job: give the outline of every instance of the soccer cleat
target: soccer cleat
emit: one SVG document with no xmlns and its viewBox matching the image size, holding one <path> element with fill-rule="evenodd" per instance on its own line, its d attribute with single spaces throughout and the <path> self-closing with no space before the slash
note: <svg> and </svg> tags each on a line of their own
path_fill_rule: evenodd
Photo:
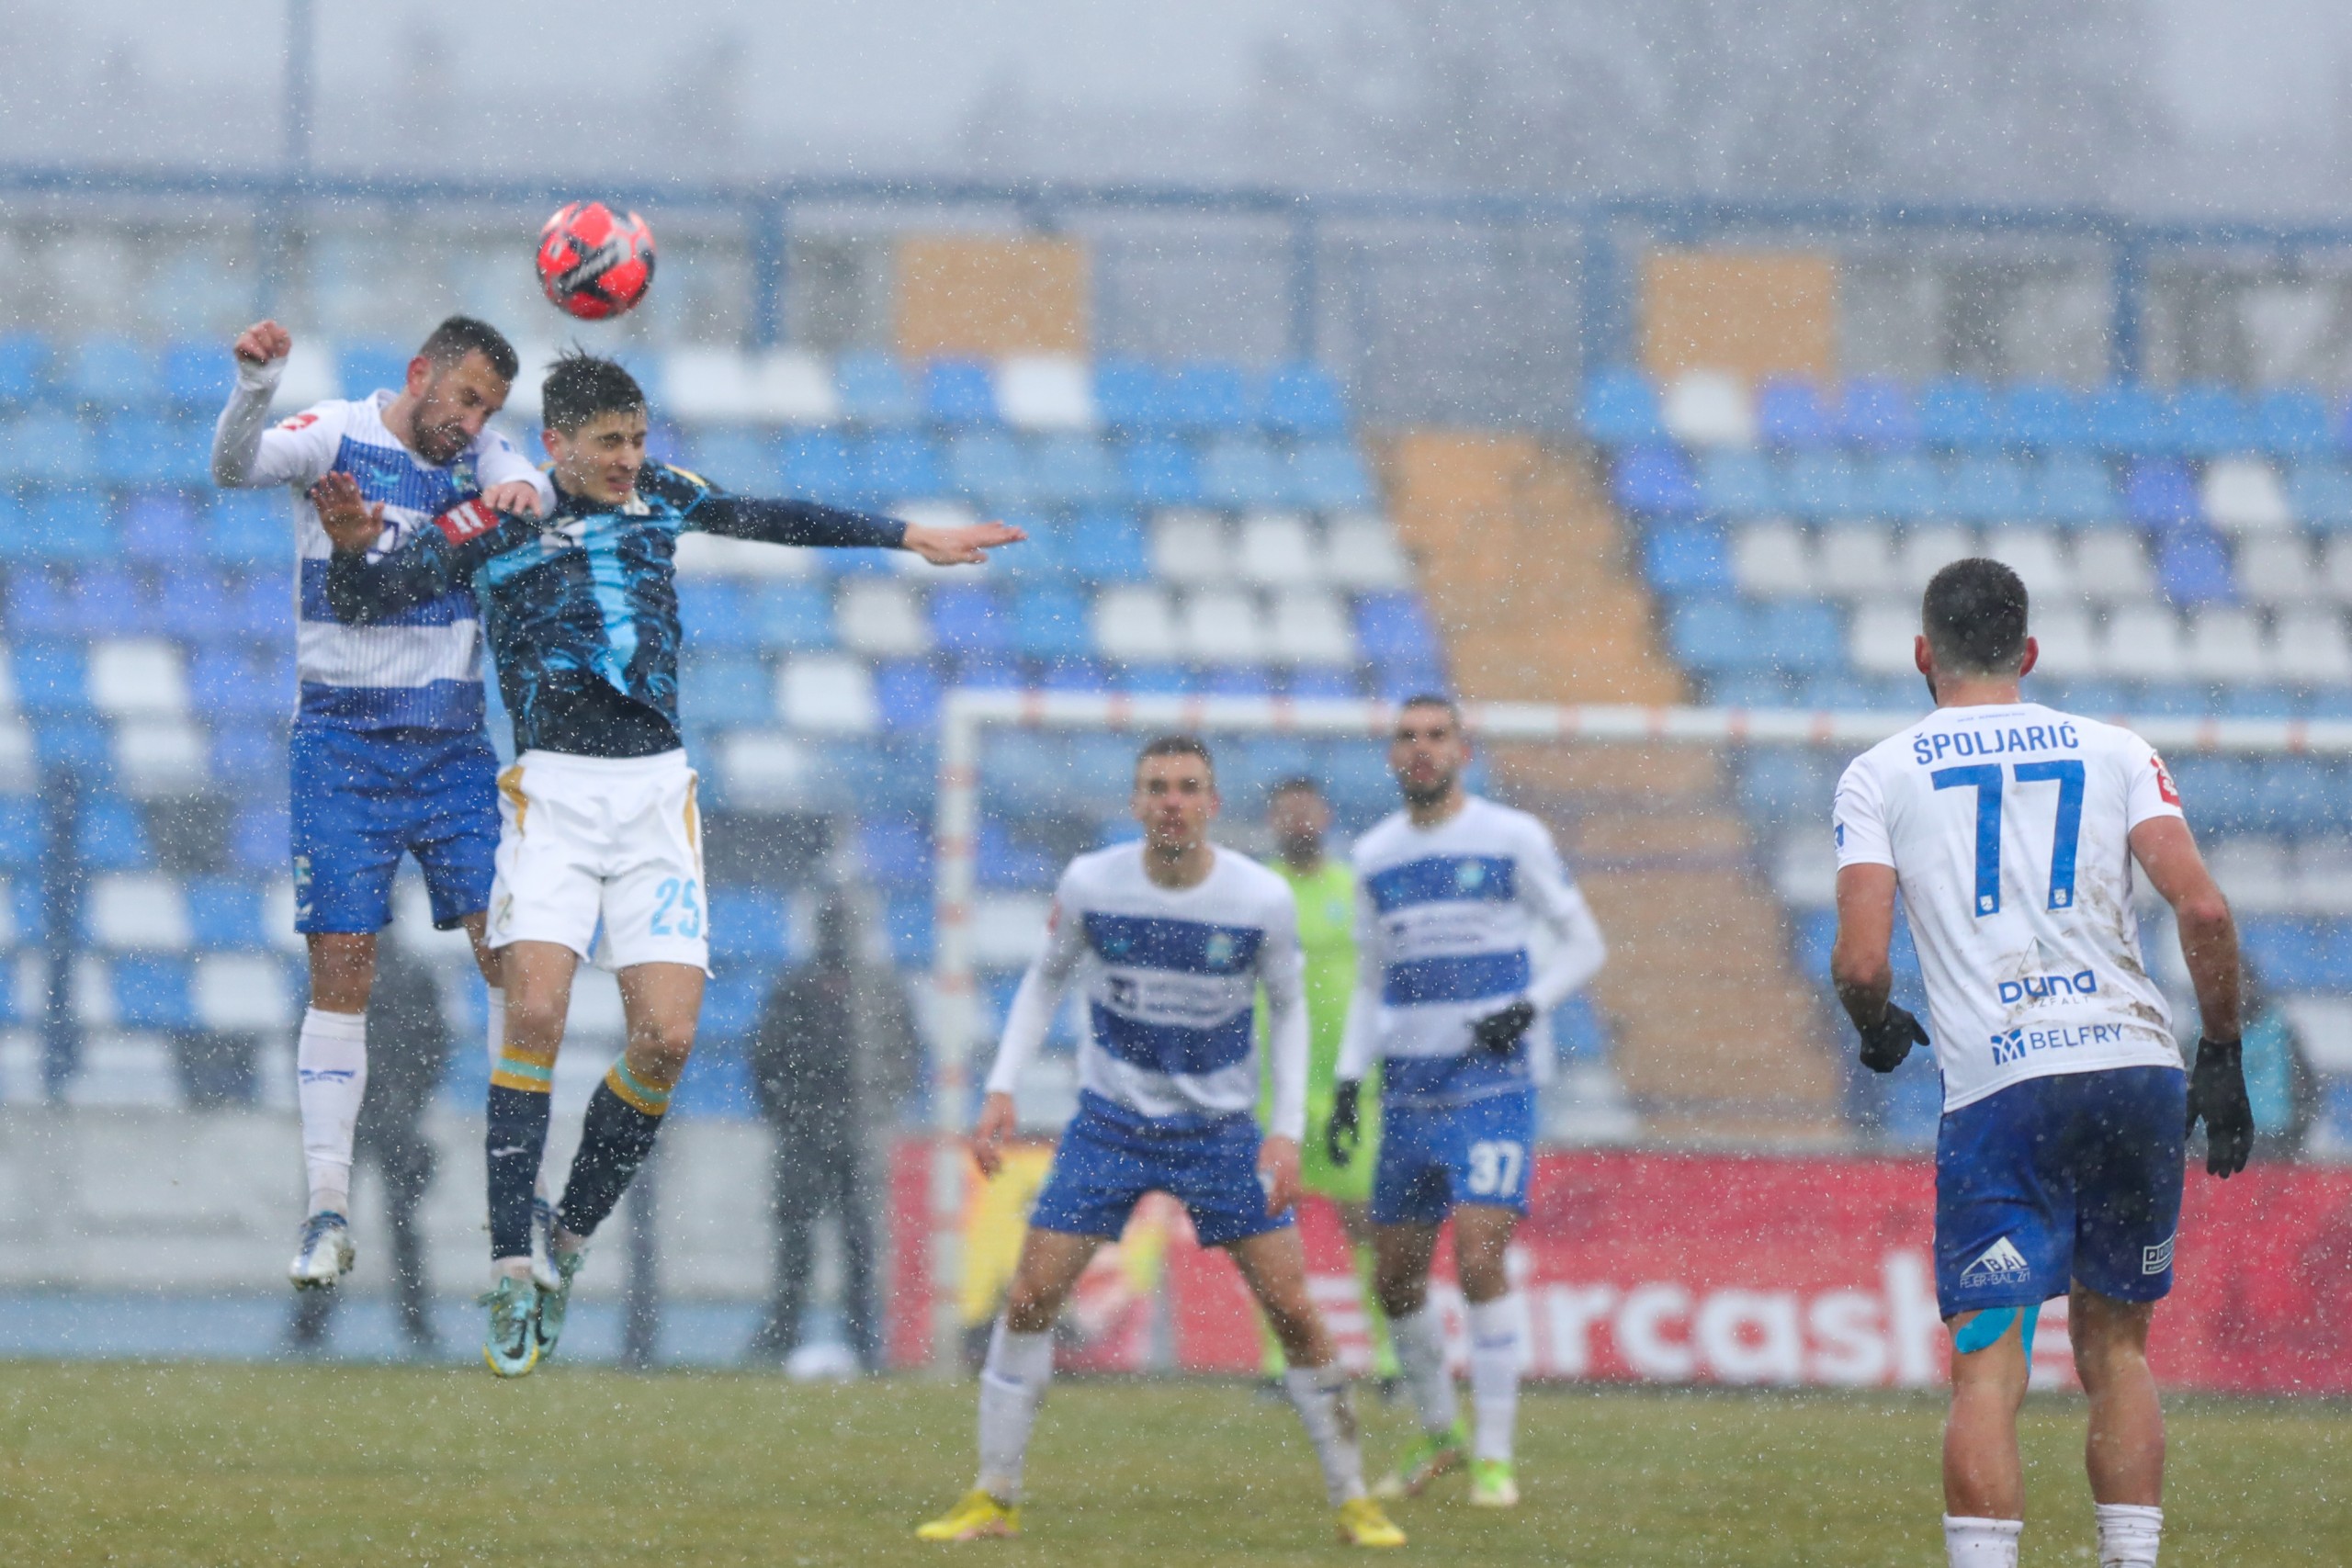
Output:
<svg viewBox="0 0 2352 1568">
<path fill-rule="evenodd" d="M 537 1289 L 528 1279 L 501 1277 L 494 1289 L 477 1299 L 479 1303 L 489 1307 L 488 1326 L 482 1351 L 484 1361 L 501 1378 L 517 1378 L 531 1372 L 541 1354 L 535 1326 Z"/>
<path fill-rule="evenodd" d="M 1510 1461 L 1505 1460 L 1474 1460 L 1471 1464 L 1471 1490 L 1469 1501 L 1473 1506 L 1503 1508 L 1516 1506 L 1521 1500 Z"/>
<path fill-rule="evenodd" d="M 1440 1476 L 1461 1466 L 1464 1461 L 1468 1434 L 1459 1420 L 1449 1433 L 1421 1433 L 1400 1457 L 1396 1470 L 1373 1488 L 1376 1498 L 1392 1499 L 1417 1496 Z"/>
<path fill-rule="evenodd" d="M 584 1247 L 577 1251 L 555 1254 L 549 1269 L 556 1282 L 551 1286 L 535 1281 L 537 1305 L 534 1319 L 538 1358 L 544 1359 L 553 1356 L 565 1324 L 569 1296 L 573 1281 L 584 1265 L 586 1251 Z"/>
<path fill-rule="evenodd" d="M 1386 1517 L 1376 1500 L 1367 1496 L 1354 1498 L 1341 1505 L 1338 1511 L 1338 1535 L 1341 1544 L 1369 1548 L 1392 1548 L 1406 1545 L 1405 1533 Z"/>
<path fill-rule="evenodd" d="M 297 1253 L 288 1269 L 288 1279 L 297 1289 L 306 1290 L 334 1287 L 353 1266 L 356 1255 L 345 1216 L 330 1210 L 310 1215 L 302 1228 Z"/>
<path fill-rule="evenodd" d="M 976 1487 L 966 1495 L 947 1514 L 918 1528 L 917 1536 L 921 1541 L 953 1542 L 1018 1536 L 1020 1507 L 1002 1504 L 986 1491 Z"/>
<path fill-rule="evenodd" d="M 552 1262 L 555 1219 L 554 1205 L 542 1194 L 536 1194 L 531 1202 L 531 1278 L 542 1292 L 552 1292 L 565 1287 L 568 1283 Z"/>
</svg>

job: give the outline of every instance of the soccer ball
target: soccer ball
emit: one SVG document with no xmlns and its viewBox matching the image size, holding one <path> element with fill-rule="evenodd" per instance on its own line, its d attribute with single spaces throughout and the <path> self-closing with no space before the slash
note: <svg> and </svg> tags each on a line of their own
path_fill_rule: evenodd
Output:
<svg viewBox="0 0 2352 1568">
<path fill-rule="evenodd" d="M 602 201 L 565 205 L 544 224 L 535 260 L 543 289 L 552 303 L 575 317 L 595 321 L 624 314 L 641 301 L 650 288 L 655 266 L 655 247 L 650 230 L 635 211 L 617 218 Z"/>
</svg>

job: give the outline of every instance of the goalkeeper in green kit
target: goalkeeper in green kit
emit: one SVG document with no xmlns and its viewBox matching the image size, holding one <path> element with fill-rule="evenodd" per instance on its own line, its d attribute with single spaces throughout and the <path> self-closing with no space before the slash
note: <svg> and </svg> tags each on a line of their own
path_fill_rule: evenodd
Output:
<svg viewBox="0 0 2352 1568">
<path fill-rule="evenodd" d="M 1295 776 L 1275 785 L 1269 801 L 1267 823 L 1278 853 L 1267 863 L 1293 889 L 1305 962 L 1304 987 L 1310 1032 L 1306 1135 L 1301 1145 L 1300 1189 L 1334 1202 L 1348 1237 L 1374 1358 L 1373 1375 L 1385 1387 L 1399 1376 L 1385 1322 L 1373 1288 L 1374 1258 L 1367 1213 L 1379 1134 L 1377 1089 L 1364 1095 L 1361 1153 L 1344 1168 L 1330 1163 L 1326 1133 L 1333 1111 L 1339 1052 L 1357 974 L 1354 873 L 1344 858 L 1327 855 L 1324 842 L 1332 820 L 1332 810 L 1314 779 Z M 1278 1380 L 1284 1369 L 1279 1344 L 1261 1320 L 1263 1377 Z"/>
</svg>

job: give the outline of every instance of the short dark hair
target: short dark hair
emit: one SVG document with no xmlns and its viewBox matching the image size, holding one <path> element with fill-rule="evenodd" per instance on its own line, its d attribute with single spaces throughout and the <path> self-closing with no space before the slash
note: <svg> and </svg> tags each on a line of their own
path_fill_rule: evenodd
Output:
<svg viewBox="0 0 2352 1568">
<path fill-rule="evenodd" d="M 2013 674 L 2023 660 L 2028 633 L 2029 592 L 2013 569 L 1991 558 L 1970 558 L 1950 563 L 1934 573 L 1923 598 L 1922 628 L 1939 668 L 1960 674 L 1999 675 Z"/>
<path fill-rule="evenodd" d="M 1269 798 L 1302 792 L 1316 795 L 1318 799 L 1323 797 L 1325 793 L 1321 783 L 1314 777 L 1304 774 L 1285 776 L 1276 781 L 1269 791 Z"/>
<path fill-rule="evenodd" d="M 1213 782 L 1215 777 L 1215 763 L 1209 750 L 1204 741 L 1190 734 L 1171 733 L 1159 736 L 1148 741 L 1137 753 L 1136 762 L 1137 772 L 1146 761 L 1161 756 L 1189 756 L 1198 758 L 1209 773 Z"/>
<path fill-rule="evenodd" d="M 641 412 L 648 406 L 644 392 L 631 373 L 618 362 L 575 347 L 559 355 L 543 381 L 542 417 L 547 427 L 570 434 L 603 413 Z"/>
<path fill-rule="evenodd" d="M 1444 709 L 1458 728 L 1463 725 L 1463 716 L 1459 705 L 1453 698 L 1444 694 L 1433 692 L 1423 692 L 1408 696 L 1398 705 L 1398 713 L 1416 706 L 1436 706 Z"/>
<path fill-rule="evenodd" d="M 472 353 L 481 353 L 499 378 L 511 385 L 519 372 L 519 357 L 511 344 L 496 328 L 478 318 L 455 314 L 442 321 L 424 340 L 418 353 L 442 367 L 453 367 Z"/>
</svg>

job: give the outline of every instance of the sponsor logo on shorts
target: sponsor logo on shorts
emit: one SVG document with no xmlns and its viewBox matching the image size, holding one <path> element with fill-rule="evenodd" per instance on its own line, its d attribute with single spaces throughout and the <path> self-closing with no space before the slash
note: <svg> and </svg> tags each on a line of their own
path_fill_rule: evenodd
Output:
<svg viewBox="0 0 2352 1568">
<path fill-rule="evenodd" d="M 2018 1285 L 2027 1282 L 2030 1271 L 2027 1260 L 2008 1238 L 2004 1235 L 1962 1269 L 1959 1282 L 1964 1288 Z"/>
<path fill-rule="evenodd" d="M 2036 1030 L 2016 1028 L 1990 1036 L 1993 1061 L 1996 1066 L 2010 1065 L 2022 1060 L 2030 1053 L 2119 1043 L 2125 1038 L 2121 1024 L 2096 1024 Z"/>
<path fill-rule="evenodd" d="M 2172 1267 L 2177 1235 L 2177 1231 L 2159 1245 L 2143 1248 L 2142 1269 L 2144 1276 L 2161 1275 Z"/>
<path fill-rule="evenodd" d="M 311 911 L 311 894 L 313 876 L 311 858 L 307 855 L 296 855 L 293 859 L 293 887 L 295 901 L 295 914 L 298 920 L 307 919 Z"/>
</svg>

